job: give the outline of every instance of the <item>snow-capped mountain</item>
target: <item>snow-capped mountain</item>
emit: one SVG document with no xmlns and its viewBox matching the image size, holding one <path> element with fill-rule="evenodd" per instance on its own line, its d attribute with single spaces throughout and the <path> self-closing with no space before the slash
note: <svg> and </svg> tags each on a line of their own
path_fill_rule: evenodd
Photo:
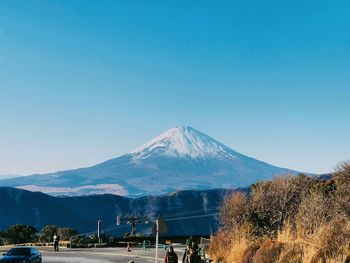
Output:
<svg viewBox="0 0 350 263">
<path fill-rule="evenodd" d="M 282 168 L 276 167 L 261 161 L 242 155 L 207 135 L 191 127 L 177 127 L 169 130 L 147 143 L 129 153 L 94 166 L 90 167 L 58 172 L 50 174 L 35 175 L 4 180 L 0 180 L 0 186 L 12 186 L 34 191 L 40 191 L 54 195 L 80 195 L 98 193 L 111 193 L 130 196 L 156 194 L 160 194 L 177 190 L 193 189 L 197 190 L 219 188 L 228 188 L 245 187 L 259 180 L 269 179 L 277 175 L 290 173 L 294 174 L 298 172 Z"/>
<path fill-rule="evenodd" d="M 223 156 L 230 158 L 236 158 L 237 153 L 210 137 L 191 127 L 177 127 L 169 130 L 147 143 L 132 151 L 131 153 L 135 160 L 140 159 L 146 159 L 149 157 L 156 155 L 193 159 L 200 158 L 208 158 L 216 156 L 218 157 Z"/>
</svg>

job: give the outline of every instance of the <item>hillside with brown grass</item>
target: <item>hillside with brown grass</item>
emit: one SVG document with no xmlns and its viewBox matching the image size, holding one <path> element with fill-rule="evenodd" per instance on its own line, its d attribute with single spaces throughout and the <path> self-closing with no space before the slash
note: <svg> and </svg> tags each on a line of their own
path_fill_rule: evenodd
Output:
<svg viewBox="0 0 350 263">
<path fill-rule="evenodd" d="M 290 175 L 278 177 L 270 181 L 261 181 L 251 186 L 251 193 L 248 195 L 244 193 L 236 192 L 226 197 L 220 208 L 220 216 L 221 228 L 212 239 L 209 252 L 215 262 L 238 263 L 350 263 L 350 162 L 344 162 L 338 165 L 333 175 L 328 179 L 323 179 L 302 175 L 294 176 Z"/>
</svg>

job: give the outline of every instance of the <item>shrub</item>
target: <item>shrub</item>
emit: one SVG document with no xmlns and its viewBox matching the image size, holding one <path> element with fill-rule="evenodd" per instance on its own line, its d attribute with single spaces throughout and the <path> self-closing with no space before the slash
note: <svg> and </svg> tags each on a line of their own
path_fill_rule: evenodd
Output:
<svg viewBox="0 0 350 263">
<path fill-rule="evenodd" d="M 218 262 L 228 258 L 230 253 L 231 247 L 231 241 L 232 241 L 228 234 L 223 232 L 218 232 L 216 235 L 211 238 L 210 244 L 208 250 L 208 252 L 210 256 L 214 261 Z"/>
<path fill-rule="evenodd" d="M 40 233 L 39 240 L 39 242 L 52 242 L 54 234 L 57 234 L 58 232 L 59 227 L 56 225 L 48 225 L 44 227 L 43 228 Z"/>
<path fill-rule="evenodd" d="M 80 236 L 77 235 L 72 237 L 71 242 L 75 245 L 73 246 L 80 247 L 88 247 L 88 245 L 92 245 L 93 244 L 98 243 L 98 239 L 97 235 L 85 236 L 84 235 Z"/>
<path fill-rule="evenodd" d="M 232 263 L 350 263 L 350 162 L 346 162 L 339 165 L 333 177 L 324 179 L 302 175 L 296 176 L 278 177 L 271 181 L 258 182 L 252 186 L 250 194 L 235 193 L 227 197 L 220 209 L 221 229 L 217 236 L 210 243 L 210 254 L 216 261 L 221 260 Z"/>
<path fill-rule="evenodd" d="M 253 263 L 253 259 L 260 247 L 260 245 L 256 244 L 254 244 L 249 246 L 244 250 L 242 259 L 241 263 Z"/>
<path fill-rule="evenodd" d="M 37 231 L 34 227 L 27 225 L 22 224 L 18 224 L 10 227 L 3 233 L 3 237 L 5 238 L 7 244 L 20 244 L 25 243 L 36 242 L 37 240 Z"/>
<path fill-rule="evenodd" d="M 311 261 L 312 263 L 323 262 L 328 262 L 331 260 L 344 261 L 344 256 L 349 245 L 350 235 L 350 222 L 346 218 L 337 217 L 330 222 L 326 225 L 320 228 L 315 238 L 314 245 L 318 248 L 316 252 Z"/>
<path fill-rule="evenodd" d="M 256 253 L 253 259 L 253 263 L 274 263 L 278 260 L 281 253 L 283 247 L 283 243 L 271 240 L 266 240 L 260 247 Z"/>
<path fill-rule="evenodd" d="M 239 192 L 235 192 L 225 198 L 220 208 L 220 222 L 222 226 L 223 230 L 236 231 L 240 228 L 244 222 L 246 210 L 248 205 L 248 201 L 245 193 Z"/>
<path fill-rule="evenodd" d="M 58 231 L 59 237 L 60 235 L 61 240 L 70 240 L 70 238 L 76 235 L 77 235 L 77 231 L 75 229 L 71 228 L 59 228 Z"/>
<path fill-rule="evenodd" d="M 337 195 L 336 202 L 336 207 L 339 213 L 343 214 L 345 216 L 350 217 L 350 162 L 344 162 L 338 165 L 334 176 L 334 181 L 335 179 L 337 189 L 336 194 Z"/>
<path fill-rule="evenodd" d="M 277 262 L 278 263 L 303 263 L 303 248 L 301 244 L 295 244 L 291 243 L 293 244 L 285 245 L 284 247 Z"/>
<path fill-rule="evenodd" d="M 75 229 L 71 228 L 62 228 L 56 225 L 47 225 L 42 229 L 40 233 L 39 242 L 51 242 L 53 241 L 53 237 L 56 233 L 57 234 L 60 236 L 60 240 L 70 240 L 70 238 L 76 235 L 77 235 L 77 231 Z"/>
<path fill-rule="evenodd" d="M 241 262 L 243 257 L 244 257 L 244 253 L 249 245 L 249 242 L 246 237 L 245 230 L 244 228 L 243 228 L 236 232 L 237 234 L 238 235 L 234 235 L 231 241 L 231 249 L 230 249 L 228 257 L 224 258 L 226 259 L 225 262 Z"/>
<path fill-rule="evenodd" d="M 304 199 L 300 205 L 298 214 L 296 218 L 297 226 L 299 232 L 305 235 L 309 235 L 314 233 L 320 226 L 328 223 L 335 216 L 334 205 L 334 196 L 328 195 L 321 191 L 312 191 L 308 196 L 304 198 Z"/>
<path fill-rule="evenodd" d="M 255 229 L 255 235 L 260 236 L 265 236 L 275 237 L 278 231 L 280 231 L 287 220 L 293 222 L 298 211 L 300 203 L 314 182 L 314 180 L 302 174 L 298 176 L 293 176 L 291 175 L 278 177 L 271 181 L 259 182 L 252 186 L 251 200 L 251 204 L 248 219 Z"/>
</svg>

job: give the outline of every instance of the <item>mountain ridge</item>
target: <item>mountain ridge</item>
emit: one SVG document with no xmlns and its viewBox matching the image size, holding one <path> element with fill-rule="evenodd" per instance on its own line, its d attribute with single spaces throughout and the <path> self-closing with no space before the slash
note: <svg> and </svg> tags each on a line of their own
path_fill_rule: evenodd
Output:
<svg viewBox="0 0 350 263">
<path fill-rule="evenodd" d="M 45 225 L 54 224 L 63 227 L 71 227 L 77 229 L 79 233 L 85 233 L 96 231 L 96 224 L 97 220 L 102 220 L 102 227 L 104 232 L 111 236 L 121 236 L 130 231 L 130 226 L 125 222 L 119 227 L 115 225 L 116 216 L 120 215 L 124 216 L 131 213 L 134 213 L 146 216 L 153 220 L 160 215 L 163 218 L 174 218 L 174 214 L 180 220 L 172 220 L 167 223 L 169 227 L 169 232 L 165 234 L 171 236 L 194 235 L 209 235 L 211 231 L 216 231 L 218 225 L 217 216 L 211 214 L 216 214 L 218 205 L 220 204 L 225 196 L 234 190 L 228 189 L 220 189 L 197 191 L 179 191 L 175 193 L 170 193 L 159 196 L 147 196 L 136 198 L 131 198 L 109 194 L 84 196 L 62 197 L 55 197 L 39 192 L 33 192 L 21 189 L 6 187 L 0 187 L 0 198 L 2 201 L 2 206 L 0 206 L 0 230 L 5 230 L 10 226 L 16 224 L 26 224 L 34 226 L 39 232 Z M 149 225 L 141 225 L 137 227 L 137 232 L 147 235 L 152 235 Z M 248 189 L 240 189 L 244 191 L 248 191 Z"/>
<path fill-rule="evenodd" d="M 157 195 L 178 190 L 199 190 L 221 188 L 230 188 L 245 187 L 259 180 L 265 180 L 281 174 L 296 174 L 300 172 L 274 166 L 239 153 L 205 134 L 191 127 L 182 126 L 170 129 L 143 145 L 122 156 L 88 167 L 52 173 L 0 180 L 0 185 L 16 187 L 33 191 L 40 191 L 54 195 L 80 195 L 109 193 L 128 196 Z"/>
</svg>

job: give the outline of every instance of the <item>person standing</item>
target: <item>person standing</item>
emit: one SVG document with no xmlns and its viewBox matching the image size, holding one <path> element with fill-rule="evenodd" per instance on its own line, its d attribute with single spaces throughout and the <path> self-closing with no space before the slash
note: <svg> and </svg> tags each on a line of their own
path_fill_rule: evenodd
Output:
<svg viewBox="0 0 350 263">
<path fill-rule="evenodd" d="M 201 258 L 200 257 L 193 247 L 190 247 L 189 252 L 186 257 L 185 263 L 199 263 L 201 262 Z"/>
<path fill-rule="evenodd" d="M 57 245 L 58 241 L 57 243 L 57 237 L 58 239 L 56 232 L 53 237 L 53 241 L 54 251 L 58 251 L 56 249 Z"/>
<path fill-rule="evenodd" d="M 54 248 L 55 251 L 59 251 L 59 246 L 60 236 L 58 234 L 54 234 L 53 238 Z"/>
<path fill-rule="evenodd" d="M 191 246 L 193 239 L 193 238 L 191 235 L 186 241 L 186 246 Z"/>
<path fill-rule="evenodd" d="M 189 250 L 191 246 L 189 245 L 187 245 L 184 252 L 182 259 L 182 263 L 186 263 L 187 255 L 189 254 Z"/>
<path fill-rule="evenodd" d="M 166 254 L 164 259 L 164 263 L 178 263 L 178 259 L 177 255 L 174 251 L 173 247 L 171 246 L 169 246 Z"/>
</svg>

